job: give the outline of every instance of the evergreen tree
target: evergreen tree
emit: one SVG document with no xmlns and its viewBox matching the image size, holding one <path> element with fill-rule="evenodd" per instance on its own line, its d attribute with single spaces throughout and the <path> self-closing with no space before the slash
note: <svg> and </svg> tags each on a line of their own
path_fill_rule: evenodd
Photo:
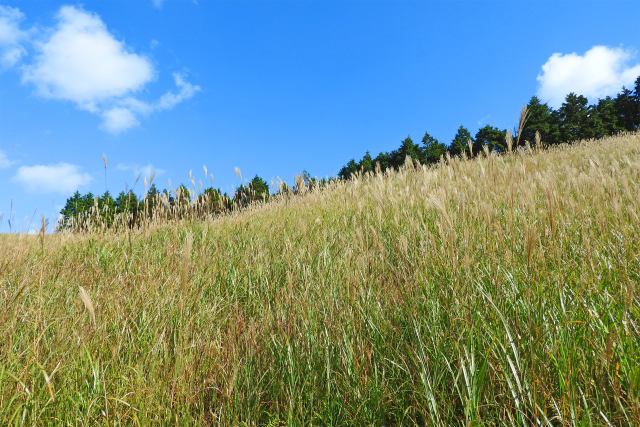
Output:
<svg viewBox="0 0 640 427">
<path fill-rule="evenodd" d="M 233 201 L 236 206 L 245 207 L 253 202 L 266 200 L 269 196 L 269 189 L 267 183 L 257 175 L 245 186 L 244 184 L 239 187 L 234 194 Z"/>
<path fill-rule="evenodd" d="M 406 158 L 409 157 L 422 163 L 424 163 L 424 157 L 419 145 L 414 143 L 410 136 L 407 136 L 401 143 L 399 149 L 394 151 L 392 163 L 393 163 L 393 167 L 398 168 L 404 165 Z"/>
<path fill-rule="evenodd" d="M 258 201 L 267 200 L 270 194 L 268 185 L 266 181 L 257 175 L 249 182 L 249 187 L 251 195 L 251 201 Z"/>
<path fill-rule="evenodd" d="M 67 199 L 66 204 L 60 212 L 62 216 L 66 219 L 70 219 L 75 217 L 82 209 L 82 197 L 77 190 L 71 197 Z"/>
<path fill-rule="evenodd" d="M 618 124 L 614 99 L 607 97 L 599 100 L 597 105 L 592 108 L 590 120 L 590 128 L 591 137 L 598 138 L 608 135 L 614 134 L 622 130 Z"/>
<path fill-rule="evenodd" d="M 460 155 L 465 152 L 466 152 L 468 156 L 468 140 L 471 139 L 471 134 L 466 128 L 461 125 L 458 129 L 457 132 L 452 141 L 449 148 L 449 151 L 452 156 Z"/>
<path fill-rule="evenodd" d="M 359 164 L 360 169 L 364 172 L 369 172 L 373 171 L 374 167 L 373 159 L 372 158 L 369 151 L 366 151 L 366 152 Z"/>
<path fill-rule="evenodd" d="M 426 131 L 422 141 L 423 145 L 422 149 L 423 157 L 423 162 L 429 164 L 437 163 L 440 159 L 447 151 L 447 147 L 432 136 Z"/>
<path fill-rule="evenodd" d="M 536 96 L 532 97 L 527 105 L 528 113 L 528 118 L 519 141 L 523 145 L 525 140 L 532 143 L 535 139 L 535 133 L 539 132 L 541 139 L 546 142 L 550 142 L 551 132 L 553 123 L 552 114 L 552 109 L 545 103 L 541 103 L 539 99 Z"/>
<path fill-rule="evenodd" d="M 358 171 L 358 165 L 353 158 L 346 165 L 341 168 L 338 174 L 338 176 L 342 179 L 349 179 L 354 174 Z"/>
<path fill-rule="evenodd" d="M 628 89 L 624 88 L 622 90 L 615 99 L 615 104 L 617 120 L 618 123 L 623 130 L 634 131 L 638 126 L 638 104 L 635 98 L 635 94 Z"/>
<path fill-rule="evenodd" d="M 635 129 L 636 129 L 640 128 L 640 77 L 639 75 L 635 81 L 633 95 L 633 100 L 635 103 Z"/>
<path fill-rule="evenodd" d="M 99 215 L 103 224 L 101 225 L 106 225 L 108 227 L 112 225 L 116 212 L 116 202 L 107 190 L 99 199 L 98 203 Z"/>
<path fill-rule="evenodd" d="M 558 111 L 560 122 L 560 138 L 562 142 L 569 142 L 581 139 L 588 135 L 588 129 L 589 111 L 587 98 L 581 95 L 578 95 L 572 92 L 566 96 L 565 101 Z"/>
<path fill-rule="evenodd" d="M 58 228 L 63 229 L 67 229 L 72 228 L 74 224 L 80 217 L 85 211 L 85 200 L 77 190 L 71 197 L 67 199 L 66 204 L 60 212 L 62 218 L 58 224 Z"/>
<path fill-rule="evenodd" d="M 120 192 L 115 201 L 116 205 L 116 209 L 117 213 L 124 213 L 122 212 L 132 213 L 137 212 L 139 208 L 139 201 L 136 195 L 130 190 L 128 193 Z"/>
<path fill-rule="evenodd" d="M 381 171 L 385 171 L 385 170 L 390 168 L 393 167 L 392 154 L 393 153 L 383 152 L 385 153 L 382 152 L 378 154 L 378 155 L 374 160 L 374 169 L 376 164 L 380 166 Z"/>
<path fill-rule="evenodd" d="M 495 151 L 502 152 L 506 150 L 505 130 L 504 132 L 490 125 L 487 125 L 477 131 L 474 139 L 473 148 L 474 156 L 482 152 L 484 145 L 488 146 L 490 150 Z"/>
</svg>

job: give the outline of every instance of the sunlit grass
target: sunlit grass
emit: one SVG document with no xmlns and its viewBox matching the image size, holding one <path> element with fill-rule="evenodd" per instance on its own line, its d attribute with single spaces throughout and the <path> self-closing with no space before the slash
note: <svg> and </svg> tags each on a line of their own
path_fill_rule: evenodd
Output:
<svg viewBox="0 0 640 427">
<path fill-rule="evenodd" d="M 283 198 L 214 220 L 170 223 L 115 234 L 0 235 L 0 423 L 117 423 L 330 424 L 608 424 L 640 424 L 640 185 L 640 136 L 628 135 L 530 153 L 521 149 L 513 155 L 449 160 L 431 169 L 409 165 L 395 173 L 364 176 L 299 196 Z"/>
</svg>

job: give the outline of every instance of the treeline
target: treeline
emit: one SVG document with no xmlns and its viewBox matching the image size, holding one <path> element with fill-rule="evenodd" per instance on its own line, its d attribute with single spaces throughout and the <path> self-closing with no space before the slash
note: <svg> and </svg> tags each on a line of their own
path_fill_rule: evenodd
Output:
<svg viewBox="0 0 640 427">
<path fill-rule="evenodd" d="M 455 136 L 448 146 L 440 142 L 427 132 L 422 139 L 422 144 L 417 144 L 409 137 L 403 140 L 398 148 L 390 152 L 379 153 L 374 159 L 368 151 L 359 161 L 352 159 L 339 171 L 338 176 L 343 179 L 347 179 L 357 172 L 375 171 L 377 165 L 383 171 L 387 169 L 400 167 L 408 156 L 424 165 L 438 162 L 441 157 L 447 153 L 452 156 L 465 155 L 473 157 L 483 152 L 485 145 L 490 151 L 502 152 L 507 149 L 508 141 L 511 137 L 520 145 L 534 143 L 537 132 L 540 140 L 547 144 L 556 144 L 586 139 L 599 138 L 625 131 L 636 131 L 640 126 L 640 76 L 635 80 L 634 91 L 624 88 L 615 98 L 609 97 L 601 99 L 595 104 L 589 105 L 586 97 L 572 93 L 566 96 L 564 103 L 556 110 L 543 103 L 536 96 L 532 97 L 526 107 L 526 117 L 521 117 L 519 129 L 515 131 L 504 130 L 488 125 L 478 130 L 474 136 L 463 126 L 459 127 Z"/>
<path fill-rule="evenodd" d="M 474 136 L 463 126 L 459 127 L 455 136 L 448 146 L 443 144 L 427 132 L 418 145 L 409 136 L 402 141 L 399 148 L 390 152 L 379 153 L 374 159 L 368 151 L 359 161 L 351 160 L 338 172 L 339 179 L 350 179 L 354 174 L 398 168 L 403 165 L 407 157 L 423 164 L 435 164 L 445 155 L 473 157 L 485 151 L 504 152 L 519 145 L 536 144 L 557 144 L 612 135 L 625 131 L 637 131 L 640 127 L 640 77 L 637 77 L 633 91 L 625 88 L 614 98 L 607 97 L 590 106 L 586 97 L 572 93 L 566 96 L 564 103 L 556 110 L 543 103 L 534 95 L 523 110 L 517 130 L 504 130 L 488 125 L 478 130 Z M 265 201 L 274 196 L 287 196 L 327 185 L 334 178 L 327 180 L 313 178 L 304 170 L 295 180 L 293 188 L 280 181 L 272 194 L 266 181 L 257 175 L 251 180 L 240 186 L 231 196 L 211 187 L 197 191 L 195 181 L 190 177 L 193 189 L 181 185 L 175 190 L 159 190 L 151 181 L 142 198 L 138 198 L 133 191 L 120 192 L 115 199 L 107 192 L 97 198 L 91 192 L 84 195 L 77 192 L 67 200 L 57 226 L 58 230 L 86 231 L 90 229 L 135 228 L 156 221 L 205 218 L 244 208 L 255 202 Z"/>
<path fill-rule="evenodd" d="M 296 179 L 293 188 L 281 181 L 274 185 L 276 191 L 271 192 L 266 181 L 257 175 L 251 180 L 240 186 L 231 196 L 211 187 L 204 189 L 196 190 L 195 179 L 191 178 L 193 190 L 181 184 L 176 190 L 159 190 L 151 178 L 150 186 L 140 199 L 133 191 L 122 191 L 114 199 L 108 190 L 101 196 L 95 196 L 90 192 L 83 195 L 76 191 L 66 202 L 56 227 L 57 231 L 64 230 L 81 231 L 132 228 L 138 228 L 146 224 L 171 220 L 190 219 L 201 219 L 230 212 L 237 209 L 243 209 L 253 203 L 266 201 L 273 196 L 285 197 L 325 185 L 330 181 L 313 178 L 304 170 Z"/>
</svg>

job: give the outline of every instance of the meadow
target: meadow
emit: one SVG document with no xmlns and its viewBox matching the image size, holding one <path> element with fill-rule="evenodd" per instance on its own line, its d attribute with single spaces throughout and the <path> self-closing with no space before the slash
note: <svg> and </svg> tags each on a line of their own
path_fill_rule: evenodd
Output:
<svg viewBox="0 0 640 427">
<path fill-rule="evenodd" d="M 455 157 L 427 167 L 408 162 L 399 170 L 355 175 L 352 180 L 334 181 L 321 190 L 302 191 L 210 220 L 157 221 L 133 230 L 0 236 L 0 424 L 81 424 L 368 425 L 639 425 L 640 416 L 640 134 L 627 134 L 541 150 L 520 148 L 512 155 L 485 154 L 471 160 Z"/>
</svg>

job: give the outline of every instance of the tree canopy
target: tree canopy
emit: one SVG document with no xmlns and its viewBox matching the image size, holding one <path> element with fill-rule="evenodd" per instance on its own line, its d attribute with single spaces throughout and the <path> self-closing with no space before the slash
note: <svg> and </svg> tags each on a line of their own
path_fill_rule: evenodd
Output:
<svg viewBox="0 0 640 427">
<path fill-rule="evenodd" d="M 614 98 L 606 97 L 591 105 L 586 97 L 573 93 L 567 95 L 563 104 L 555 110 L 535 96 L 531 97 L 527 105 L 527 116 L 519 140 L 519 144 L 534 143 L 537 133 L 543 143 L 550 145 L 571 142 L 576 140 L 602 137 L 624 131 L 637 131 L 640 127 L 640 75 L 635 81 L 633 90 L 625 88 Z M 506 131 L 490 125 L 482 126 L 473 137 L 467 128 L 461 125 L 448 146 L 441 143 L 427 132 L 422 140 L 422 147 L 415 144 L 409 136 L 402 140 L 398 148 L 390 152 L 381 152 L 374 159 L 368 150 L 360 161 L 352 159 L 339 170 L 338 177 L 342 179 L 348 179 L 356 173 L 374 171 L 377 164 L 381 170 L 401 167 L 407 157 L 424 164 L 432 164 L 438 162 L 441 157 L 448 152 L 450 156 L 471 155 L 468 148 L 471 141 L 474 156 L 482 154 L 485 144 L 490 151 L 499 152 L 506 152 Z"/>
</svg>

